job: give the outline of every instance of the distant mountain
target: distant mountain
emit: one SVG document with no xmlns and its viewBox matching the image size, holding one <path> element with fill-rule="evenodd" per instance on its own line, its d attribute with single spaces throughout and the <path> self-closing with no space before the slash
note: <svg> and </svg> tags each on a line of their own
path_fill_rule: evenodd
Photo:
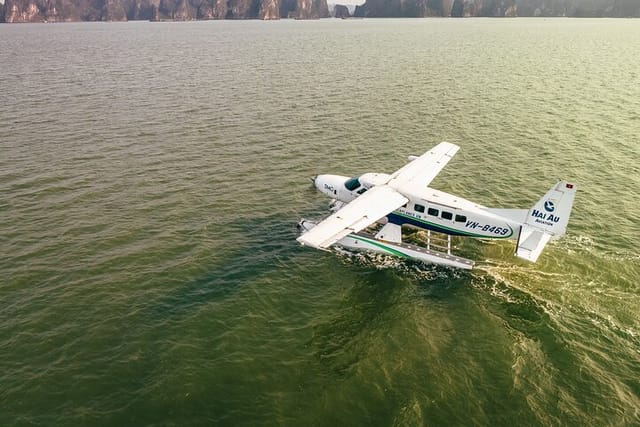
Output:
<svg viewBox="0 0 640 427">
<path fill-rule="evenodd" d="M 338 4 L 334 5 L 330 5 L 330 15 L 336 18 L 347 18 L 351 17 L 351 14 L 348 7 L 349 6 Z"/>
<path fill-rule="evenodd" d="M 517 16 L 528 17 L 556 17 L 560 16 L 575 17 L 640 17 L 640 0 L 367 0 L 364 4 L 357 7 L 354 16 L 361 17 L 429 17 L 433 16 L 474 17 L 513 17 Z"/>
<path fill-rule="evenodd" d="M 4 4 L 0 3 L 0 22 L 45 22 L 155 20 L 236 19 L 276 19 L 285 18 L 308 19 L 324 18 L 329 16 L 327 0 L 5 0 Z M 475 17 L 554 17 L 558 16 L 577 17 L 640 17 L 640 0 L 366 0 L 362 5 L 356 6 L 353 17 Z M 339 7 L 340 16 L 348 17 L 343 7 Z"/>
<path fill-rule="evenodd" d="M 0 4 L 0 22 L 14 23 L 21 22 L 43 22 L 161 20 L 228 19 L 274 19 L 285 18 L 308 19 L 324 18 L 329 16 L 327 0 L 5 0 L 4 8 Z"/>
</svg>

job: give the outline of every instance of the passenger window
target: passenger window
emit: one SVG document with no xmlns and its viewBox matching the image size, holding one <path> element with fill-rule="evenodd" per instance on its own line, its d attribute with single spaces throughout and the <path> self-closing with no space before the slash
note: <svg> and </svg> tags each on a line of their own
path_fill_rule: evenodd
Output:
<svg viewBox="0 0 640 427">
<path fill-rule="evenodd" d="M 439 214 L 439 210 L 434 208 L 429 208 L 427 213 L 429 214 L 427 215 L 436 216 L 436 218 Z"/>
<path fill-rule="evenodd" d="M 451 220 L 453 218 L 453 214 L 449 212 L 443 211 L 441 214 L 441 218 L 444 219 Z"/>
<path fill-rule="evenodd" d="M 363 188 L 365 187 L 362 188 L 356 192 L 360 195 L 367 191 L 367 188 Z"/>
<path fill-rule="evenodd" d="M 425 207 L 424 206 L 419 204 L 415 204 L 414 207 L 414 209 L 415 211 L 423 213 L 425 211 Z"/>
<path fill-rule="evenodd" d="M 466 222 L 467 219 L 466 216 L 460 215 L 456 215 L 455 217 L 455 221 L 458 222 Z"/>
</svg>

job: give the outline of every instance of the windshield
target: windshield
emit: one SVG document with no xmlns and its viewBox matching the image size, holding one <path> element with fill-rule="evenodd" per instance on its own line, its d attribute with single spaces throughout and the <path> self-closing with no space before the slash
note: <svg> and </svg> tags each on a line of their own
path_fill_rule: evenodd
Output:
<svg viewBox="0 0 640 427">
<path fill-rule="evenodd" d="M 345 186 L 349 191 L 353 191 L 358 188 L 359 188 L 361 184 L 360 183 L 358 179 L 358 177 L 353 177 L 351 178 L 345 182 Z"/>
</svg>

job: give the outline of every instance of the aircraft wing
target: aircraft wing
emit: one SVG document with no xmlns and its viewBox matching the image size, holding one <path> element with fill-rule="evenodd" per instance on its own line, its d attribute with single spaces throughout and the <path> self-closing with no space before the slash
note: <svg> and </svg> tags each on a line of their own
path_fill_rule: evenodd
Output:
<svg viewBox="0 0 640 427">
<path fill-rule="evenodd" d="M 460 146 L 446 142 L 442 142 L 411 162 L 407 164 L 392 175 L 388 185 L 394 188 L 408 188 L 413 187 L 422 188 L 427 187 L 430 183 L 438 174 L 457 152 Z"/>
<path fill-rule="evenodd" d="M 386 185 L 373 187 L 302 235 L 297 239 L 301 244 L 319 249 L 327 248 L 350 233 L 358 232 L 406 203 L 408 199 L 398 192 Z"/>
</svg>

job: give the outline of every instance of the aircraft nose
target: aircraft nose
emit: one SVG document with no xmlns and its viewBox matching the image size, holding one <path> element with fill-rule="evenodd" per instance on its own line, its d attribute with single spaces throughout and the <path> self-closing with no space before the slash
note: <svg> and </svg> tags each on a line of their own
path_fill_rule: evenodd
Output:
<svg viewBox="0 0 640 427">
<path fill-rule="evenodd" d="M 327 182 L 327 176 L 325 175 L 316 175 L 312 177 L 313 185 L 317 190 L 321 192 L 326 193 L 325 189 Z"/>
<path fill-rule="evenodd" d="M 318 191 L 327 195 L 335 199 L 338 194 L 338 190 L 342 184 L 347 178 L 335 175 L 330 175 L 322 174 L 316 176 L 314 180 L 314 185 Z"/>
</svg>

